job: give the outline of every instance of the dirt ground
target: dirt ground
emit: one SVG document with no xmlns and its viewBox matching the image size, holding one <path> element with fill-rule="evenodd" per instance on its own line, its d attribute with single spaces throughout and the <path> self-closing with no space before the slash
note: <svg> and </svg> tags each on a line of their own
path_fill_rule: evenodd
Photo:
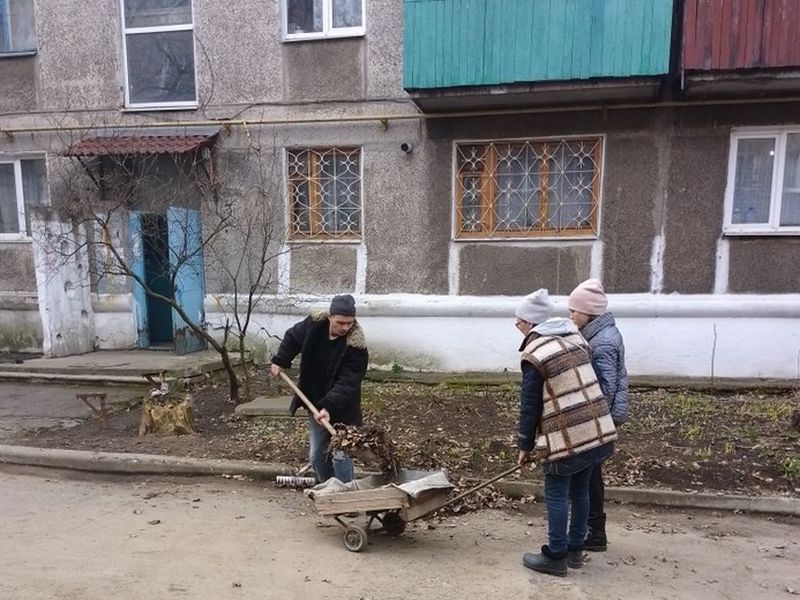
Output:
<svg viewBox="0 0 800 600">
<path fill-rule="evenodd" d="M 365 551 L 356 555 L 343 549 L 341 528 L 315 515 L 309 502 L 300 493 L 275 489 L 269 484 L 230 480 L 98 478 L 1 467 L 0 472 L 0 534 L 4 551 L 0 555 L 0 597 L 18 600 L 138 600 L 142 598 L 245 599 L 418 600 L 508 598 L 537 600 L 672 599 L 736 600 L 794 598 L 800 591 L 798 521 L 708 512 L 663 511 L 616 505 L 609 506 L 609 552 L 590 554 L 588 564 L 563 579 L 537 574 L 521 566 L 522 552 L 537 550 L 546 533 L 541 505 L 523 505 L 523 510 L 486 510 L 459 517 L 411 523 L 403 536 L 391 539 L 376 533 Z"/>
<path fill-rule="evenodd" d="M 800 495 L 800 430 L 791 427 L 791 415 L 800 408 L 800 397 L 796 392 L 756 393 L 701 393 L 682 390 L 632 390 L 630 420 L 622 429 L 615 456 L 606 464 L 608 485 L 661 487 L 679 490 L 726 491 L 735 493 Z M 364 387 L 363 404 L 366 422 L 388 428 L 399 447 L 403 466 L 422 468 L 446 468 L 456 476 L 483 477 L 500 471 L 515 460 L 515 423 L 517 414 L 518 386 L 511 383 L 500 385 L 469 385 L 462 382 L 434 385 L 367 381 Z M 115 413 L 107 430 L 91 419 L 75 426 L 18 433 L 12 443 L 51 447 L 168 454 L 220 458 L 241 458 L 302 465 L 305 461 L 307 433 L 304 419 L 285 418 L 248 420 L 236 416 L 227 398 L 224 380 L 189 387 L 199 434 L 179 437 L 138 436 L 139 408 Z M 273 395 L 280 392 L 261 372 L 253 383 L 252 394 L 265 393 Z M 535 469 L 523 476 L 537 478 Z"/>
</svg>

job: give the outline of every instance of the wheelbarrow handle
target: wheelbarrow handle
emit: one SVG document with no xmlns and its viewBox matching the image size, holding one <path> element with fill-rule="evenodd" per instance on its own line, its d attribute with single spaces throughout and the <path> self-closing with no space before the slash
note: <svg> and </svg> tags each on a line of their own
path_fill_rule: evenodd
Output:
<svg viewBox="0 0 800 600">
<path fill-rule="evenodd" d="M 320 412 L 287 374 L 282 369 L 279 374 L 284 381 L 301 400 L 309 411 L 316 417 Z M 329 420 L 325 420 L 319 421 L 328 431 L 332 436 L 336 436 L 337 432 L 331 424 Z"/>
<path fill-rule="evenodd" d="M 443 505 L 436 510 L 438 510 L 459 501 L 464 498 L 486 487 L 507 476 L 512 474 L 522 468 L 522 465 L 518 464 L 502 472 L 490 479 L 485 481 L 449 500 Z"/>
</svg>

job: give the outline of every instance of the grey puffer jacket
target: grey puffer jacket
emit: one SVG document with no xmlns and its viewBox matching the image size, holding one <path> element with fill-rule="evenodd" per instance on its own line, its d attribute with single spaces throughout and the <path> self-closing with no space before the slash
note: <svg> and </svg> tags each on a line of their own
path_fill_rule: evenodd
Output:
<svg viewBox="0 0 800 600">
<path fill-rule="evenodd" d="M 615 425 L 623 424 L 628 418 L 629 399 L 628 388 L 628 376 L 625 364 L 625 351 L 622 337 L 617 327 L 612 313 L 608 312 L 595 318 L 581 329 L 581 333 L 589 344 L 591 351 L 591 362 L 599 381 L 602 391 L 608 402 L 611 415 Z"/>
</svg>

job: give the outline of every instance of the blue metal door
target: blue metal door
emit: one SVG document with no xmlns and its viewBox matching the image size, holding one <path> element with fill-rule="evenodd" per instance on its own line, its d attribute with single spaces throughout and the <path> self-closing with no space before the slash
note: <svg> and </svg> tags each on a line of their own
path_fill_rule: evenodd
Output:
<svg viewBox="0 0 800 600">
<path fill-rule="evenodd" d="M 185 313 L 192 324 L 203 327 L 205 319 L 204 308 L 205 284 L 201 219 L 199 210 L 171 207 L 167 211 L 170 264 L 175 271 L 175 280 L 174 299 Z M 207 348 L 206 341 L 191 329 L 177 311 L 173 310 L 174 341 L 176 354 L 185 354 Z"/>
<path fill-rule="evenodd" d="M 144 287 L 137 281 L 136 276 L 141 281 L 145 281 L 144 243 L 142 227 L 142 213 L 132 211 L 129 215 L 128 232 L 130 247 L 130 256 L 128 261 L 131 272 L 135 275 L 132 282 L 133 308 L 134 323 L 137 334 L 137 345 L 141 348 L 146 348 L 150 346 L 147 297 Z"/>
</svg>

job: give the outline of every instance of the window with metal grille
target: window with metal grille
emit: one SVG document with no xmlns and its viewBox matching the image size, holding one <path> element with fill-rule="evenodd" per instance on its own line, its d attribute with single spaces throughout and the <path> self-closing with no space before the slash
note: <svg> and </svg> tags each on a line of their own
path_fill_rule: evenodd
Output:
<svg viewBox="0 0 800 600">
<path fill-rule="evenodd" d="M 290 239 L 360 239 L 361 232 L 361 148 L 331 148 L 318 149 L 289 150 L 287 154 L 289 202 L 290 206 Z"/>
<path fill-rule="evenodd" d="M 455 207 L 455 239 L 489 238 L 572 237 L 593 237 L 597 234 L 603 138 L 582 138 L 578 139 L 554 139 L 457 144 L 456 149 Z"/>
</svg>

